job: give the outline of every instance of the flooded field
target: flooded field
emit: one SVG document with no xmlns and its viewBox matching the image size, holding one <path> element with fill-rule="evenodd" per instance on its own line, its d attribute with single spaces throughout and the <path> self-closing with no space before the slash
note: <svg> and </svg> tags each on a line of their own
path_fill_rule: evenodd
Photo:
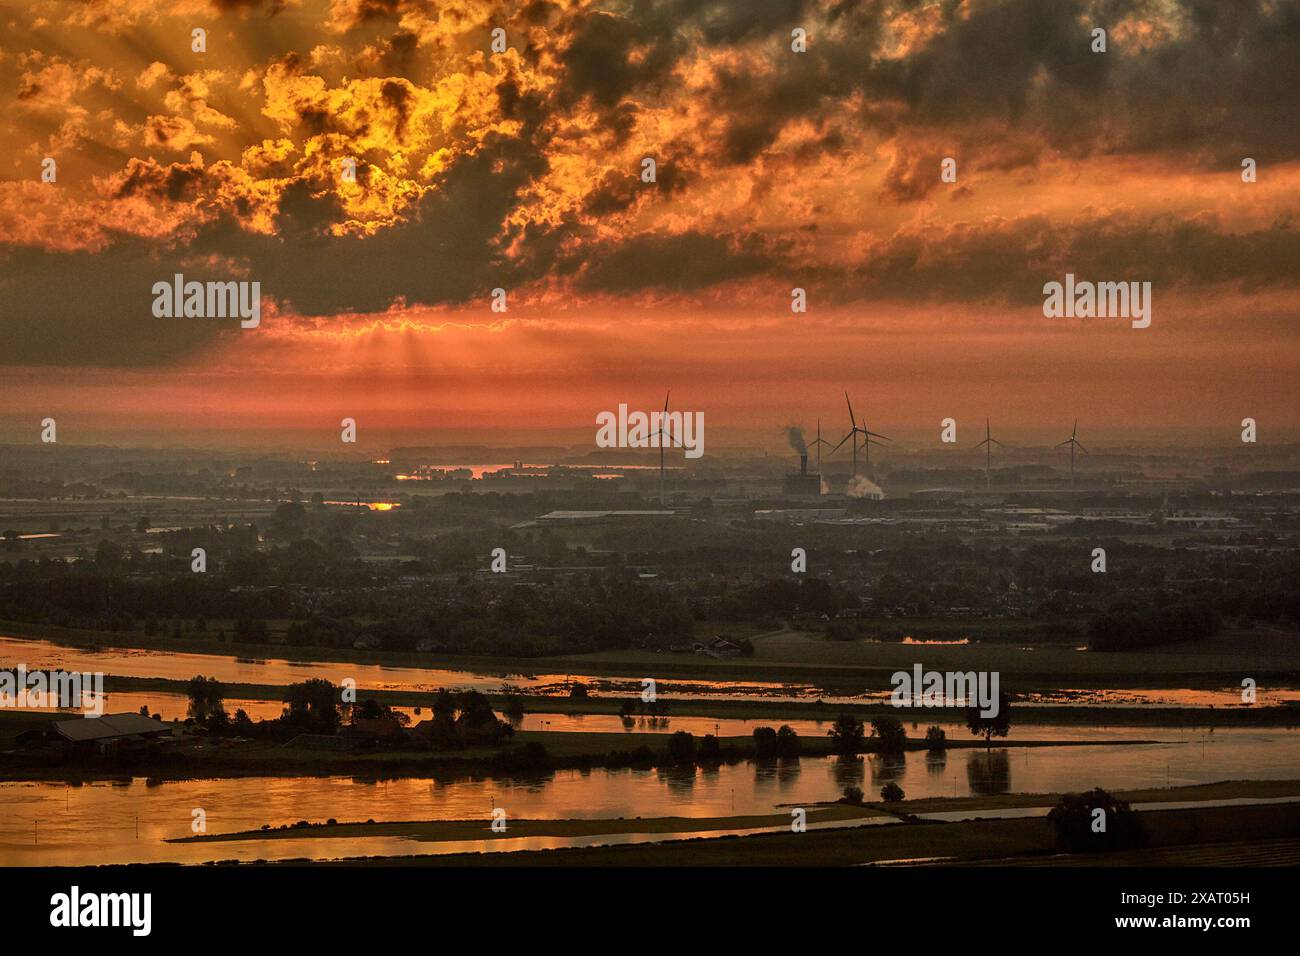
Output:
<svg viewBox="0 0 1300 956">
<path fill-rule="evenodd" d="M 430 692 L 440 689 L 531 694 L 564 694 L 574 681 L 588 685 L 594 692 L 630 696 L 641 694 L 642 675 L 619 677 L 574 673 L 527 672 L 520 670 L 466 670 L 343 663 L 293 661 L 271 657 L 254 659 L 226 655 L 108 647 L 91 650 L 61 645 L 48 641 L 0 637 L 0 666 L 26 665 L 29 670 L 58 668 L 116 676 L 186 680 L 200 673 L 229 684 L 287 685 L 311 678 L 323 678 L 338 684 L 350 677 L 360 689 Z M 1214 689 L 1142 689 L 1062 690 L 1028 696 L 1025 702 L 1052 706 L 1133 707 L 1242 707 L 1240 686 Z M 667 700 L 704 697 L 721 700 L 820 700 L 829 703 L 888 701 L 889 691 L 866 692 L 851 696 L 825 694 L 814 684 L 795 682 L 690 680 L 660 681 L 659 696 Z M 1300 688 L 1262 687 L 1257 690 L 1256 704 L 1266 706 L 1300 701 Z M 245 708 L 251 717 L 278 716 L 279 704 L 264 701 Z M 139 709 L 126 706 L 127 694 L 112 694 L 112 711 Z"/>
<path fill-rule="evenodd" d="M 185 681 L 199 673 L 229 683 L 284 685 L 319 677 L 337 684 L 352 678 L 360 689 L 434 692 L 439 689 L 493 692 L 508 690 L 535 694 L 564 692 L 575 680 L 598 689 L 640 695 L 642 676 L 613 677 L 574 673 L 525 672 L 518 670 L 478 671 L 328 662 L 291 661 L 272 657 L 253 659 L 226 655 L 108 647 L 93 650 L 61 645 L 48 641 L 0 637 L 0 665 L 25 664 L 28 670 L 59 668 L 117 676 L 163 678 Z M 809 684 L 753 681 L 673 680 L 670 689 L 659 693 L 664 698 L 709 696 L 721 699 L 815 699 L 817 689 Z"/>
<path fill-rule="evenodd" d="M 382 821 L 483 818 L 486 842 L 493 842 L 487 825 L 493 807 L 505 808 L 509 818 L 705 817 L 772 812 L 781 807 L 836 799 L 851 785 L 873 797 L 888 780 L 898 783 L 910 798 L 1079 790 L 1099 786 L 1113 789 L 1188 785 L 1235 779 L 1290 779 L 1300 765 L 1300 731 L 1228 729 L 1209 731 L 1110 728 L 1105 732 L 1116 739 L 1161 739 L 1161 743 L 1026 749 L 961 750 L 938 756 L 917 751 L 895 759 L 876 757 L 751 761 L 714 768 L 564 771 L 532 777 L 441 782 L 418 778 L 378 781 L 341 777 L 202 780 L 158 783 L 140 779 L 69 786 L 58 782 L 0 782 L 0 865 L 46 865 L 63 863 L 311 857 L 328 858 L 358 854 L 454 852 L 469 848 L 464 844 L 431 844 L 393 838 L 337 839 L 304 837 L 281 843 L 169 844 L 162 841 L 189 835 L 196 808 L 205 811 L 208 832 L 227 832 L 308 821 Z M 1080 729 L 1023 727 L 1016 736 L 1081 733 Z M 544 838 L 528 838 L 536 846 L 571 846 L 576 838 Z"/>
</svg>

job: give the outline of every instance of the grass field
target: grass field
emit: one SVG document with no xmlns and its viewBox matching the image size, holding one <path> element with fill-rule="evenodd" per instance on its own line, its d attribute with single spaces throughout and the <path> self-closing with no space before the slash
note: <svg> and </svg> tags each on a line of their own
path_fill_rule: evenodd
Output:
<svg viewBox="0 0 1300 956">
<path fill-rule="evenodd" d="M 920 823 L 682 840 L 648 844 L 494 853 L 474 853 L 357 859 L 319 865 L 467 866 L 840 866 L 890 862 L 919 862 L 939 859 L 949 862 L 1062 859 L 1098 866 L 1106 855 L 1057 856 L 1054 830 L 1045 818 L 1020 819 L 963 821 L 955 823 Z M 1249 847 L 1260 841 L 1293 840 L 1300 836 L 1300 804 L 1142 812 L 1151 850 L 1180 846 L 1201 846 L 1232 842 Z"/>
<path fill-rule="evenodd" d="M 680 833 L 701 831 L 790 827 L 791 817 L 789 811 L 769 814 L 716 817 L 672 817 L 597 819 L 509 820 L 507 833 L 512 837 Z M 270 840 L 302 837 L 351 838 L 374 836 L 392 836 L 432 842 L 476 841 L 492 837 L 488 820 L 479 819 L 382 822 L 353 822 L 199 835 L 178 839 L 172 842 L 226 842 L 238 840 Z M 989 797 L 947 798 L 853 805 L 839 802 L 805 807 L 807 823 L 850 821 L 867 817 L 888 817 L 896 819 L 925 811 L 972 810 L 1054 806 L 1062 794 L 1008 794 Z M 1115 796 L 1133 803 L 1300 796 L 1300 780 L 1282 781 L 1228 781 L 1207 785 L 1114 792 Z"/>
<path fill-rule="evenodd" d="M 506 833 L 513 838 L 533 836 L 579 836 L 642 833 L 647 834 L 704 831 L 724 829 L 751 829 L 789 826 L 792 818 L 788 813 L 703 818 L 685 817 L 538 820 L 530 819 L 509 819 Z M 416 821 L 373 823 L 344 823 L 306 828 L 289 828 L 212 834 L 176 839 L 177 843 L 288 839 L 306 836 L 346 839 L 373 836 L 393 836 L 428 842 L 453 842 L 489 839 L 493 836 L 488 820 Z M 839 804 L 808 809 L 807 823 L 821 823 L 890 815 L 875 807 Z"/>
</svg>

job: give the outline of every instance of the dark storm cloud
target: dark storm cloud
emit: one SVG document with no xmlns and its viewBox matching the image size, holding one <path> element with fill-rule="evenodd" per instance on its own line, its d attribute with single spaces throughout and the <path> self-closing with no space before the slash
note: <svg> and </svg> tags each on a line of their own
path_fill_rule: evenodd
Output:
<svg viewBox="0 0 1300 956">
<path fill-rule="evenodd" d="M 1188 220 L 1167 216 L 1148 218 L 1118 214 L 1100 218 L 1062 221 L 1040 216 L 898 234 L 870 249 L 861 267 L 840 275 L 825 273 L 826 285 L 837 301 L 877 297 L 938 301 L 1028 303 L 1042 301 L 1042 284 L 1072 272 L 1082 279 L 1116 281 L 1152 281 L 1158 292 L 1223 283 L 1246 291 L 1296 288 L 1300 280 L 1294 264 L 1300 261 L 1300 227 L 1283 219 L 1266 228 L 1240 232 L 1225 231 L 1210 215 Z"/>
<path fill-rule="evenodd" d="M 9 363 L 31 364 L 154 365 L 181 358 L 238 323 L 195 318 L 157 319 L 152 314 L 152 284 L 181 271 L 189 281 L 244 279 L 261 282 L 262 295 L 307 315 L 330 315 L 352 311 L 382 311 L 400 297 L 412 302 L 462 302 L 498 286 L 513 287 L 531 277 L 502 257 L 495 243 L 519 188 L 542 169 L 542 160 L 522 141 L 494 135 L 477 154 L 465 154 L 446 175 L 441 189 L 427 193 L 412 220 L 368 238 L 329 235 L 328 227 L 342 216 L 333 194 L 316 195 L 306 182 L 290 184 L 281 200 L 274 236 L 247 233 L 230 215 L 202 227 L 183 249 L 167 250 L 138 239 L 123 239 L 102 252 L 61 253 L 24 248 L 0 254 L 0 300 L 6 304 L 0 326 L 0 352 Z M 132 192 L 149 189 L 179 197 L 192 187 L 193 167 L 174 167 L 129 175 L 123 188 Z M 195 264 L 224 260 L 247 267 L 238 277 L 217 267 Z"/>
<path fill-rule="evenodd" d="M 1300 3 L 1183 1 L 1166 24 L 1166 5 L 1136 0 L 1087 3 L 1082 0 L 976 0 L 967 5 L 943 4 L 943 24 L 933 37 L 900 60 L 884 56 L 885 6 L 873 2 L 829 9 L 825 20 L 842 28 L 831 35 L 813 34 L 807 53 L 761 75 L 720 69 L 709 96 L 726 121 L 721 141 L 711 145 L 724 162 L 744 163 L 772 145 L 790 120 L 819 117 L 826 104 L 863 94 L 861 121 L 887 135 L 944 132 L 956 139 L 994 120 L 1009 132 L 1035 136 L 1045 148 L 1069 149 L 1074 155 L 1102 152 L 1170 153 L 1174 161 L 1209 165 L 1233 155 L 1264 155 L 1277 162 L 1300 156 L 1300 124 L 1278 118 L 1300 116 Z M 1145 19 L 1173 33 L 1143 49 L 1132 23 Z M 1094 25 L 1109 28 L 1109 52 L 1092 53 L 1090 31 Z M 729 30 L 703 31 L 709 42 L 725 45 L 735 39 Z M 692 12 L 696 22 L 708 24 L 710 6 Z M 1024 162 L 1033 162 L 1038 151 L 1025 151 Z M 1128 36 L 1116 29 L 1128 21 Z"/>
<path fill-rule="evenodd" d="M 0 302 L 5 303 L 0 318 L 0 353 L 7 364 L 47 365 L 144 366 L 167 363 L 210 342 L 223 329 L 238 330 L 238 320 L 158 319 L 152 313 L 154 283 L 184 271 L 187 279 L 227 279 L 182 266 L 182 257 L 127 236 L 104 252 L 49 252 L 28 247 L 0 252 Z"/>
<path fill-rule="evenodd" d="M 1005 0 L 972 4 L 969 17 L 951 16 L 941 33 L 898 66 L 867 64 L 866 89 L 906 104 L 908 120 L 927 126 L 958 126 L 977 119 L 1001 119 L 1009 128 L 1036 131 L 1054 146 L 1076 150 L 1162 152 L 1200 151 L 1221 156 L 1224 152 L 1265 151 L 1274 159 L 1300 156 L 1300 124 L 1277 122 L 1300 111 L 1300 3 L 1222 3 L 1217 0 L 1186 0 L 1174 8 L 1178 14 L 1167 26 L 1161 18 L 1162 4 L 1120 0 L 1095 4 L 1072 1 Z M 1127 18 L 1150 18 L 1174 35 L 1143 50 L 1136 36 L 1118 37 L 1115 29 Z M 1110 29 L 1108 53 L 1091 53 L 1089 32 L 1094 25 Z"/>
<path fill-rule="evenodd" d="M 925 151 L 905 148 L 895 158 L 886 172 L 883 188 L 885 195 L 893 201 L 900 203 L 918 200 L 928 195 L 941 184 L 936 172 L 940 167 L 942 155 L 938 150 Z"/>
<path fill-rule="evenodd" d="M 118 198 L 126 198 L 144 194 L 176 202 L 197 198 L 205 181 L 204 166 L 194 163 L 174 163 L 166 166 L 145 162 L 133 157 L 127 161 L 126 167 L 114 194 Z"/>
<path fill-rule="evenodd" d="M 1227 4 L 1204 0 L 1186 3 L 1190 34 L 1185 40 L 1155 49 L 1147 58 L 1129 63 L 1120 78 L 1114 107 L 1127 105 L 1132 119 L 1127 131 L 1129 147 L 1149 151 L 1196 149 L 1207 153 L 1212 161 L 1248 155 L 1279 161 L 1300 157 L 1300 70 L 1300 3 L 1252 4 Z"/>
<path fill-rule="evenodd" d="M 459 303 L 498 286 L 510 288 L 527 279 L 501 253 L 496 241 L 515 202 L 516 191 L 542 170 L 544 161 L 522 140 L 493 136 L 478 153 L 463 156 L 446 175 L 439 188 L 424 195 L 413 219 L 368 237 L 329 235 L 326 227 L 340 218 L 332 198 L 315 196 L 303 186 L 292 191 L 283 202 L 275 236 L 248 236 L 228 221 L 196 238 L 194 250 L 237 255 L 253 263 L 266 295 L 272 295 L 292 309 L 313 316 L 355 311 L 383 311 L 399 297 L 413 303 Z"/>
<path fill-rule="evenodd" d="M 597 11 L 581 19 L 576 26 L 571 40 L 561 56 L 564 68 L 563 95 L 570 103 L 589 95 L 598 106 L 610 108 L 634 90 L 663 79 L 685 47 L 665 24 L 654 20 L 642 22 Z M 648 47 L 649 53 L 633 64 L 631 54 L 634 47 Z"/>
<path fill-rule="evenodd" d="M 284 0 L 212 0 L 212 4 L 215 9 L 222 12 L 235 12 L 250 11 L 265 7 L 268 13 L 273 15 L 280 12 L 284 7 Z"/>
<path fill-rule="evenodd" d="M 587 247 L 581 254 L 586 264 L 579 275 L 579 288 L 584 291 L 621 294 L 649 290 L 672 292 L 693 291 L 719 283 L 761 274 L 776 262 L 777 258 L 757 235 L 721 236 L 693 231 L 676 235 L 661 234 L 637 235 L 620 242 Z"/>
<path fill-rule="evenodd" d="M 455 304 L 546 277 L 571 278 L 581 293 L 690 292 L 778 271 L 820 277 L 833 302 L 878 295 L 937 300 L 1037 301 L 1043 281 L 1066 271 L 1173 284 L 1235 282 L 1247 287 L 1294 286 L 1300 253 L 1293 224 L 1231 235 L 1208 218 L 1182 223 L 1133 217 L 1055 222 L 1034 218 L 897 235 L 871 248 L 860 268 L 846 272 L 797 260 L 786 244 L 711 222 L 707 213 L 686 227 L 597 230 L 590 220 L 619 219 L 764 158 L 798 167 L 849 148 L 859 125 L 892 142 L 895 157 L 882 185 L 882 198 L 895 204 L 922 200 L 936 185 L 940 143 L 960 151 L 963 172 L 1032 166 L 1047 149 L 1077 158 L 1095 152 L 1169 154 L 1171 167 L 1235 168 L 1242 155 L 1273 163 L 1300 156 L 1300 3 L 1183 1 L 1166 22 L 1166 5 L 1136 0 L 975 0 L 940 4 L 790 0 L 632 0 L 578 12 L 539 0 L 515 11 L 521 22 L 545 25 L 559 71 L 554 86 L 529 85 L 527 75 L 505 71 L 496 82 L 496 116 L 519 126 L 457 147 L 435 185 L 404 218 L 365 237 L 330 233 L 347 215 L 335 193 L 306 174 L 279 193 L 274 236 L 248 231 L 251 196 L 230 184 L 230 165 L 129 160 L 115 187 L 117 199 L 149 197 L 194 207 L 197 224 L 187 227 L 185 248 L 120 237 L 103 253 L 69 253 L 16 249 L 0 254 L 0 285 L 5 304 L 0 344 L 7 361 L 146 364 L 170 361 L 209 341 L 219 327 L 202 320 L 156 320 L 150 313 L 150 286 L 178 271 L 205 278 L 181 262 L 232 262 L 286 308 L 309 316 L 384 310 L 399 298 L 411 304 Z M 703 50 L 733 50 L 698 75 L 708 122 L 687 142 L 663 144 L 656 188 L 645 187 L 631 169 L 603 172 L 589 183 L 580 203 L 536 222 L 509 222 L 525 190 L 548 172 L 550 157 L 564 150 L 554 119 L 594 117 L 595 135 L 617 142 L 630 136 L 645 105 L 673 102 L 675 71 Z M 365 0 L 347 7 L 356 23 L 381 34 L 351 61 L 364 73 L 385 78 L 379 100 L 400 144 L 409 138 L 416 92 L 404 77 L 424 51 L 415 33 L 385 26 L 410 10 L 436 15 L 433 4 Z M 378 112 L 337 116 L 321 97 L 290 100 L 294 135 L 360 136 L 381 118 Z M 152 147 L 185 151 L 204 134 L 186 119 L 152 115 L 144 127 Z M 892 22 L 902 9 L 937 17 L 903 57 L 887 56 Z M 788 155 L 773 156 L 778 137 L 795 121 L 811 130 Z M 1111 28 L 1110 53 L 1092 54 L 1088 42 L 1091 23 Z M 789 30 L 808 28 L 809 52 L 791 54 Z M 297 53 L 279 61 L 291 74 L 312 73 Z M 1139 47 L 1138 19 L 1155 24 Z M 771 178 L 751 184 L 756 197 L 773 187 Z"/>
<path fill-rule="evenodd" d="M 784 36 L 780 43 L 787 44 L 790 32 L 794 27 L 805 26 L 802 22 L 806 9 L 812 6 L 801 0 L 749 0 L 743 3 L 727 2 L 720 2 L 700 5 L 697 14 L 706 41 L 715 44 L 730 44 L 758 37 Z"/>
<path fill-rule="evenodd" d="M 390 36 L 371 46 L 366 47 L 354 62 L 357 69 L 365 76 L 400 76 L 412 79 L 415 73 L 419 55 L 417 34 L 403 30 L 399 30 Z"/>
</svg>

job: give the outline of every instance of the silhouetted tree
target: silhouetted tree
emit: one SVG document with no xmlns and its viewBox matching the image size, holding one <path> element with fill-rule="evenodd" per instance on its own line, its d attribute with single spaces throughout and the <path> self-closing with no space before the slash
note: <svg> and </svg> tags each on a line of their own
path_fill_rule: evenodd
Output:
<svg viewBox="0 0 1300 956">
<path fill-rule="evenodd" d="M 223 703 L 224 697 L 224 687 L 217 679 L 197 675 L 189 680 L 186 687 L 188 699 L 187 713 L 197 724 L 206 725 L 219 713 L 223 724 L 225 716 Z"/>
<path fill-rule="evenodd" d="M 841 714 L 835 721 L 828 733 L 832 741 L 833 748 L 837 753 L 848 754 L 859 753 L 863 748 L 865 737 L 865 731 L 863 723 L 851 714 Z"/>
<path fill-rule="evenodd" d="M 1057 846 L 1069 852 L 1094 852 L 1138 848 L 1146 845 L 1147 837 L 1139 816 L 1126 802 L 1115 798 L 1099 787 L 1082 794 L 1066 794 L 1058 805 L 1049 812 L 1048 819 L 1055 829 Z"/>
<path fill-rule="evenodd" d="M 872 736 L 879 741 L 879 749 L 881 753 L 893 754 L 902 753 L 905 749 L 907 739 L 905 730 L 900 720 L 892 715 L 887 715 L 873 719 L 872 724 Z"/>
<path fill-rule="evenodd" d="M 761 758 L 778 756 L 778 734 L 773 728 L 764 726 L 755 728 L 752 734 L 756 756 Z"/>
<path fill-rule="evenodd" d="M 994 736 L 1005 737 L 1009 734 L 1011 723 L 1011 710 L 1009 697 L 1000 693 L 996 715 L 985 717 L 978 705 L 967 709 L 967 727 L 974 736 L 983 736 L 986 742 L 986 749 L 991 747 L 991 740 Z"/>
<path fill-rule="evenodd" d="M 798 757 L 802 748 L 797 732 L 788 725 L 782 725 L 777 732 L 777 754 L 782 757 Z"/>
<path fill-rule="evenodd" d="M 289 685 L 284 699 L 289 704 L 289 720 L 304 723 L 322 733 L 333 733 L 338 727 L 340 720 L 339 708 L 340 700 L 338 689 L 330 681 L 318 678 L 311 678 L 304 682 Z"/>
<path fill-rule="evenodd" d="M 696 743 L 692 734 L 685 731 L 676 731 L 670 738 L 668 748 L 668 754 L 671 761 L 675 763 L 685 763 L 694 761 L 696 753 Z"/>
<path fill-rule="evenodd" d="M 718 762 L 721 758 L 721 749 L 719 740 L 714 734 L 707 734 L 701 739 L 697 757 L 702 761 L 711 762 Z"/>
</svg>

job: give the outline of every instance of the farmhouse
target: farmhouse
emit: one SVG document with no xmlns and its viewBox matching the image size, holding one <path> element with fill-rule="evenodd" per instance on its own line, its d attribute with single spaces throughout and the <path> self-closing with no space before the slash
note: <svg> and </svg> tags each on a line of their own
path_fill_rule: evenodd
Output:
<svg viewBox="0 0 1300 956">
<path fill-rule="evenodd" d="M 65 748 L 85 752 L 107 753 L 147 746 L 173 737 L 173 728 L 162 721 L 136 713 L 121 713 L 94 717 L 88 717 L 54 722 L 47 736 L 48 741 L 62 742 Z"/>
</svg>

